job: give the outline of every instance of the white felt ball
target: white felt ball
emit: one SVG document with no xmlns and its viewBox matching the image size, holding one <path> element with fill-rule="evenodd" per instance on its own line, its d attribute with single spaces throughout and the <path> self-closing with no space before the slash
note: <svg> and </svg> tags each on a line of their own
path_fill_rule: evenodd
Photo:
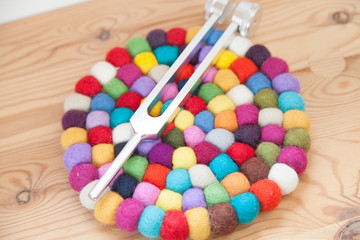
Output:
<svg viewBox="0 0 360 240">
<path fill-rule="evenodd" d="M 168 70 L 169 68 L 169 66 L 161 64 L 155 66 L 149 71 L 148 76 L 149 77 L 153 79 L 157 84 Z"/>
<path fill-rule="evenodd" d="M 225 129 L 224 129 L 219 128 L 211 130 L 207 135 L 206 134 L 205 141 L 210 143 L 217 147 L 218 148 L 219 148 L 224 154 L 227 150 L 235 141 L 234 134 L 229 131 Z"/>
<path fill-rule="evenodd" d="M 110 189 L 108 186 L 96 201 L 92 199 L 88 196 L 89 193 L 95 185 L 99 180 L 94 180 L 86 185 L 80 192 L 79 195 L 80 202 L 82 205 L 84 207 L 90 210 L 94 210 L 97 203 L 98 202 L 100 201 L 103 196 L 105 196 L 109 191 L 110 193 Z"/>
<path fill-rule="evenodd" d="M 268 179 L 272 180 L 277 183 L 280 189 L 281 189 L 281 193 L 282 195 L 286 195 L 294 191 L 296 188 L 298 184 L 299 180 L 298 175 L 294 169 L 285 164 L 281 163 L 275 163 L 271 168 L 268 177 Z"/>
<path fill-rule="evenodd" d="M 94 76 L 100 83 L 101 85 L 105 85 L 107 83 L 116 76 L 117 71 L 115 67 L 109 63 L 105 61 L 101 61 L 94 64 L 90 71 L 90 74 Z"/>
<path fill-rule="evenodd" d="M 239 36 L 237 36 L 233 38 L 230 44 L 229 49 L 230 50 L 236 54 L 237 56 L 241 57 L 245 56 L 245 55 L 249 48 L 253 45 L 251 41 L 247 38 Z"/>
<path fill-rule="evenodd" d="M 263 127 L 270 124 L 274 124 L 280 126 L 282 126 L 283 118 L 283 113 L 280 109 L 276 108 L 265 108 L 259 111 L 258 121 L 258 125 L 259 123 L 260 127 Z"/>
<path fill-rule="evenodd" d="M 70 110 L 75 110 L 84 111 L 88 112 L 90 108 L 91 98 L 87 96 L 77 93 L 73 93 L 67 97 L 64 103 L 64 111 L 66 112 Z"/>
<path fill-rule="evenodd" d="M 254 94 L 252 92 L 249 88 L 244 85 L 237 85 L 229 90 L 226 94 L 233 102 L 235 105 L 236 106 L 242 105 L 245 104 L 249 104 L 253 103 Z"/>
<path fill-rule="evenodd" d="M 188 169 L 190 170 L 187 171 L 189 172 L 191 182 L 193 187 L 197 187 L 203 189 L 213 183 L 218 182 L 217 178 L 215 176 L 211 170 L 207 165 L 199 164 L 197 164 Z"/>
<path fill-rule="evenodd" d="M 134 132 L 132 127 L 130 123 L 123 123 L 114 128 L 112 132 L 113 142 L 113 144 L 117 144 L 119 143 L 126 142 L 133 136 Z"/>
</svg>

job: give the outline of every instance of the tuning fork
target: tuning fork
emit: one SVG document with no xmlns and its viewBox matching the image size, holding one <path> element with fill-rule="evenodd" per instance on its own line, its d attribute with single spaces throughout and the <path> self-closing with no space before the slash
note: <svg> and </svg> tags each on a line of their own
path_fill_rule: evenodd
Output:
<svg viewBox="0 0 360 240">
<path fill-rule="evenodd" d="M 220 25 L 234 8 L 236 4 L 232 3 L 228 0 L 208 0 L 205 5 L 205 17 L 207 20 L 198 32 L 187 46 L 139 107 L 130 119 L 130 123 L 134 133 L 122 150 L 116 157 L 110 166 L 89 193 L 89 197 L 94 200 L 98 199 L 99 197 L 124 164 L 133 153 L 140 142 L 142 140 L 159 138 L 168 125 L 175 117 L 189 98 L 194 90 L 198 87 L 201 82 L 201 76 L 209 67 L 220 51 L 224 49 L 237 31 L 244 37 L 252 34 L 255 30 L 261 17 L 261 10 L 259 5 L 245 1 L 241 1 L 236 8 L 231 18 L 231 22 L 207 55 L 165 111 L 159 117 L 153 117 L 148 114 L 152 108 L 160 99 L 160 92 L 167 83 L 175 80 L 177 75 L 181 70 L 200 49 L 203 44 L 204 37 L 218 21 Z"/>
</svg>

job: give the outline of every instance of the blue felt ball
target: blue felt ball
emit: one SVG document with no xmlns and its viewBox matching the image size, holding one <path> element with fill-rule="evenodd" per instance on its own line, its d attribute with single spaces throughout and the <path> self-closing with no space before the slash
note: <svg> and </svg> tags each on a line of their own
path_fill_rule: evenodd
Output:
<svg viewBox="0 0 360 240">
<path fill-rule="evenodd" d="M 255 195 L 249 192 L 241 194 L 240 194 L 231 199 L 231 204 L 235 210 L 237 215 L 237 218 L 240 223 L 249 223 L 253 221 L 256 217 L 258 215 L 260 206 L 259 202 L 255 196 Z"/>
<path fill-rule="evenodd" d="M 214 32 L 215 28 L 216 27 L 211 27 L 209 30 L 204 36 L 202 40 L 204 42 L 205 42 L 209 39 L 210 35 Z"/>
<path fill-rule="evenodd" d="M 159 64 L 171 65 L 174 63 L 178 56 L 179 52 L 179 48 L 176 46 L 172 46 L 164 45 L 166 46 L 161 46 L 156 48 L 153 53 L 154 53 L 157 60 Z"/>
<path fill-rule="evenodd" d="M 194 123 L 197 126 L 204 132 L 207 133 L 214 129 L 214 120 L 215 118 L 212 113 L 206 110 L 204 111 L 202 111 L 195 116 Z"/>
<path fill-rule="evenodd" d="M 123 173 L 116 179 L 113 185 L 111 190 L 116 192 L 120 194 L 124 199 L 132 197 L 133 193 L 135 189 L 138 184 L 138 180 L 130 175 Z"/>
<path fill-rule="evenodd" d="M 112 97 L 111 97 L 107 94 L 103 93 L 99 93 L 92 98 L 90 107 L 90 111 L 100 110 L 103 111 L 107 112 L 110 114 L 114 108 L 115 106 L 115 102 Z"/>
<path fill-rule="evenodd" d="M 227 175 L 232 173 L 235 172 L 239 172 L 239 168 L 233 160 L 226 154 L 220 154 L 211 161 L 209 165 L 210 168 L 218 180 L 219 181 L 223 180 Z"/>
<path fill-rule="evenodd" d="M 209 37 L 207 41 L 207 44 L 212 46 L 215 45 L 215 44 L 221 36 L 222 35 L 224 31 L 222 30 L 216 30 L 212 32 Z"/>
<path fill-rule="evenodd" d="M 281 93 L 278 99 L 278 104 L 280 109 L 284 112 L 285 112 L 292 109 L 297 109 L 303 111 L 305 110 L 305 104 L 304 100 L 301 95 L 296 92 L 291 91 L 288 91 Z"/>
<path fill-rule="evenodd" d="M 190 176 L 187 170 L 181 169 L 176 169 L 171 171 L 170 171 L 168 175 L 167 174 L 166 184 L 166 188 L 179 193 L 182 194 L 187 190 L 191 188 L 192 184 L 191 183 Z"/>
<path fill-rule="evenodd" d="M 144 236 L 148 238 L 155 238 L 159 237 L 162 224 L 165 215 L 165 211 L 158 207 L 157 206 L 149 205 L 144 210 L 140 218 L 138 225 L 138 231 Z"/>
<path fill-rule="evenodd" d="M 268 89 L 272 89 L 272 85 L 270 80 L 264 74 L 260 72 L 257 73 L 253 75 L 249 78 L 248 79 L 245 84 L 253 93 L 254 95 L 259 91 L 266 88 Z"/>
<path fill-rule="evenodd" d="M 133 111 L 127 108 L 117 108 L 111 113 L 110 118 L 110 126 L 112 129 L 119 125 L 123 123 L 129 122 L 130 119 L 134 113 Z"/>
<path fill-rule="evenodd" d="M 163 114 L 163 112 L 167 109 L 170 104 L 171 104 L 172 100 L 169 100 L 167 101 L 162 105 L 161 110 L 161 114 Z"/>
</svg>

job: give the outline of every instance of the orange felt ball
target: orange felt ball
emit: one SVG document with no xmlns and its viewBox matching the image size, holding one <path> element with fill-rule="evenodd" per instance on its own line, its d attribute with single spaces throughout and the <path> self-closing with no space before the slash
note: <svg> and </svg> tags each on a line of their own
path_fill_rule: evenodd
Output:
<svg viewBox="0 0 360 240">
<path fill-rule="evenodd" d="M 156 186 L 161 190 L 165 189 L 166 181 L 167 176 L 170 171 L 171 170 L 162 165 L 158 164 L 150 164 L 147 169 L 143 178 L 144 183 L 145 182 L 148 182 Z"/>
<path fill-rule="evenodd" d="M 274 181 L 267 179 L 262 179 L 251 185 L 250 190 L 250 192 L 254 194 L 258 200 L 260 204 L 260 207 L 261 211 L 269 211 L 275 209 L 279 204 L 281 200 L 281 191 L 279 187 Z"/>
<path fill-rule="evenodd" d="M 237 59 L 230 65 L 230 68 L 238 77 L 242 85 L 243 84 L 244 84 L 249 77 L 259 71 L 256 65 L 249 59 L 245 57 L 241 57 Z"/>
<path fill-rule="evenodd" d="M 236 115 L 234 111 L 224 111 L 226 112 L 222 112 L 216 115 L 215 118 L 214 124 L 215 128 L 222 128 L 230 131 L 233 132 L 238 128 L 238 125 Z"/>
</svg>

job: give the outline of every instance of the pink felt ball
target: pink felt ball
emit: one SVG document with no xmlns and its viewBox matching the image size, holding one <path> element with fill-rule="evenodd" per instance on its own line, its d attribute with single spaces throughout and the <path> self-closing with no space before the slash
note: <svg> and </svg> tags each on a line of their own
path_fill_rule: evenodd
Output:
<svg viewBox="0 0 360 240">
<path fill-rule="evenodd" d="M 254 105 L 252 104 L 245 104 L 237 107 L 235 111 L 239 127 L 240 125 L 257 124 L 258 120 L 259 109 Z"/>
<path fill-rule="evenodd" d="M 126 198 L 120 205 L 117 210 L 115 218 L 116 223 L 118 227 L 124 231 L 131 232 L 133 232 L 137 230 L 138 223 L 142 213 L 145 207 L 142 203 L 136 200 L 131 198 Z"/>
<path fill-rule="evenodd" d="M 103 165 L 98 169 L 98 175 L 100 179 L 106 171 L 111 165 L 113 163 L 107 163 Z M 124 172 L 123 168 L 121 168 L 118 173 L 117 173 L 113 179 L 109 184 L 110 189 L 111 188 L 117 178 Z"/>
<path fill-rule="evenodd" d="M 159 194 L 160 194 L 160 189 L 154 185 L 150 183 L 145 182 L 141 182 L 143 183 L 138 184 L 133 194 L 133 199 L 137 200 L 141 202 L 146 206 L 151 205 L 155 205 L 157 199 Z"/>
<path fill-rule="evenodd" d="M 176 95 L 177 95 L 179 91 L 178 92 L 178 87 L 176 83 L 169 83 L 164 86 L 164 87 L 161 91 L 160 96 L 161 94 L 161 98 L 160 98 L 162 102 L 165 102 L 169 100 L 174 99 Z"/>
<path fill-rule="evenodd" d="M 261 72 L 262 72 L 268 77 L 272 80 L 274 78 L 280 74 L 289 72 L 289 68 L 287 64 L 283 59 L 275 57 L 269 57 L 271 58 L 267 58 L 263 63 L 261 67 Z"/>
<path fill-rule="evenodd" d="M 221 154 L 221 152 L 217 147 L 210 143 L 206 142 L 201 142 L 203 143 L 200 143 L 193 148 L 194 151 L 197 159 L 197 163 L 200 164 L 202 164 L 209 165 L 209 164 L 214 158 L 220 154 Z"/>
<path fill-rule="evenodd" d="M 94 165 L 90 164 L 79 164 L 72 169 L 69 175 L 69 183 L 71 187 L 75 190 L 79 192 L 89 183 L 97 179 L 98 179 L 98 173 L 97 169 Z"/>
<path fill-rule="evenodd" d="M 280 153 L 277 160 L 277 163 L 282 163 L 286 164 L 292 168 L 298 173 L 296 174 L 301 174 L 306 169 L 307 163 L 307 157 L 305 151 L 300 148 L 293 146 L 288 146 L 284 148 L 283 148 Z"/>
<path fill-rule="evenodd" d="M 191 126 L 184 131 L 184 138 L 187 145 L 188 146 L 192 148 L 193 148 L 198 144 L 204 141 L 206 136 L 204 132 L 197 126 Z"/>
<path fill-rule="evenodd" d="M 283 142 L 286 131 L 281 127 L 277 125 L 272 124 L 268 124 L 270 125 L 267 125 L 261 129 L 261 141 L 264 142 L 271 142 L 276 144 L 279 146 L 281 146 Z"/>
</svg>

